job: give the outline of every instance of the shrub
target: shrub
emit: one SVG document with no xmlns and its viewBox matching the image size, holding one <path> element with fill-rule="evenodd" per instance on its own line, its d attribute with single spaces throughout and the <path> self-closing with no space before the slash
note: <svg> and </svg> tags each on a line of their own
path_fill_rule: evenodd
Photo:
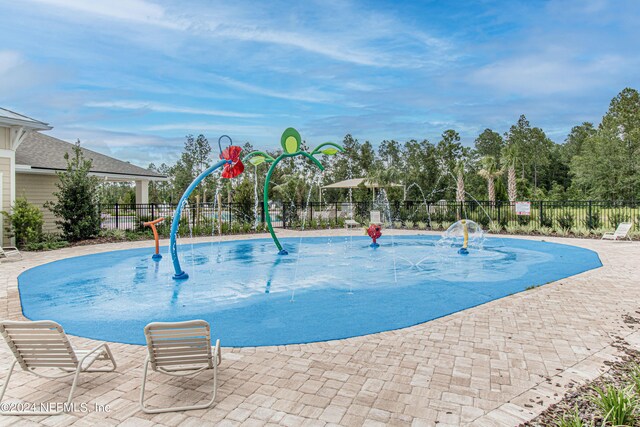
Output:
<svg viewBox="0 0 640 427">
<path fill-rule="evenodd" d="M 50 233 L 46 233 L 41 236 L 40 241 L 31 242 L 27 243 L 25 249 L 29 251 L 45 251 L 58 249 L 63 248 L 68 246 L 68 242 L 61 239 L 57 234 Z"/>
<path fill-rule="evenodd" d="M 498 223 L 496 222 L 491 222 L 489 225 L 488 229 L 490 233 L 497 234 L 498 234 L 501 232 L 503 227 Z"/>
<path fill-rule="evenodd" d="M 584 221 L 584 225 L 589 229 L 598 229 L 601 227 L 601 223 L 600 214 L 598 211 L 593 211 L 590 215 L 588 212 Z"/>
<path fill-rule="evenodd" d="M 610 227 L 615 229 L 621 223 L 625 222 L 629 222 L 629 216 L 622 212 L 613 212 L 609 217 L 609 225 Z"/>
<path fill-rule="evenodd" d="M 479 215 L 476 222 L 481 225 L 483 229 L 486 229 L 489 225 L 492 222 L 490 217 L 487 215 L 482 214 L 480 215 Z"/>
<path fill-rule="evenodd" d="M 10 236 L 15 237 L 17 245 L 21 247 L 31 243 L 35 243 L 39 241 L 42 235 L 42 229 L 44 222 L 42 212 L 36 206 L 29 204 L 25 198 L 17 198 L 12 208 L 12 213 L 1 211 L 7 220 L 5 228 Z"/>
<path fill-rule="evenodd" d="M 66 239 L 72 241 L 85 239 L 97 236 L 100 231 L 101 220 L 98 208 L 98 194 L 99 178 L 88 175 L 93 161 L 84 159 L 79 140 L 73 148 L 73 157 L 66 153 L 64 157 L 67 162 L 67 169 L 63 172 L 57 173 L 59 181 L 56 185 L 59 191 L 53 194 L 58 198 L 56 203 L 48 202 L 45 206 L 53 212 L 60 219 L 56 222 L 61 228 Z"/>
<path fill-rule="evenodd" d="M 538 227 L 537 231 L 542 235 L 547 236 L 548 236 L 553 234 L 553 229 L 549 227 Z"/>
<path fill-rule="evenodd" d="M 508 234 L 517 234 L 519 231 L 519 226 L 511 225 L 507 225 L 505 228 L 505 229 Z"/>
<path fill-rule="evenodd" d="M 553 219 L 552 217 L 548 215 L 546 211 L 541 211 L 539 219 L 539 223 L 541 227 L 546 227 L 550 228 L 553 227 Z"/>
<path fill-rule="evenodd" d="M 517 217 L 517 221 L 518 225 L 523 226 L 529 225 L 531 218 L 529 215 L 518 215 Z"/>
<path fill-rule="evenodd" d="M 124 230 L 116 229 L 112 229 L 108 230 L 101 230 L 99 234 L 99 236 L 107 238 L 111 238 L 119 240 L 125 240 L 126 238 L 126 234 Z"/>
<path fill-rule="evenodd" d="M 424 230 L 428 227 L 427 226 L 426 222 L 420 221 L 418 222 L 417 223 L 417 228 L 421 230 Z"/>
<path fill-rule="evenodd" d="M 577 226 L 576 228 L 575 226 L 572 230 L 575 235 L 579 237 L 589 237 L 591 233 L 591 231 L 585 227 L 581 226 Z"/>
<path fill-rule="evenodd" d="M 513 213 L 509 212 L 502 214 L 499 220 L 499 224 L 504 228 L 505 228 L 510 225 L 515 218 L 514 217 Z"/>
<path fill-rule="evenodd" d="M 636 393 L 640 396 L 640 365 L 636 364 L 634 364 L 631 371 L 629 375 Z"/>
<path fill-rule="evenodd" d="M 602 388 L 598 387 L 594 388 L 595 396 L 591 396 L 590 400 L 597 406 L 603 418 L 603 425 L 611 424 L 615 426 L 624 425 L 635 425 L 636 417 L 635 413 L 638 408 L 638 401 L 636 396 L 632 394 L 630 388 L 623 389 L 612 385 L 608 385 Z"/>
<path fill-rule="evenodd" d="M 578 408 L 575 408 L 573 411 L 567 414 L 563 414 L 563 416 L 555 420 L 556 427 L 586 427 L 587 425 L 581 420 Z"/>
<path fill-rule="evenodd" d="M 574 227 L 574 218 L 572 214 L 568 213 L 563 214 L 557 218 L 558 226 L 559 224 L 560 229 L 568 231 L 569 230 Z"/>
</svg>

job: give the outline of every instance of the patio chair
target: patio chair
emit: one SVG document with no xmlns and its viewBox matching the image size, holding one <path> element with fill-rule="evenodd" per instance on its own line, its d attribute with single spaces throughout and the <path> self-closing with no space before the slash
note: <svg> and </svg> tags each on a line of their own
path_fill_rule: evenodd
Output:
<svg viewBox="0 0 640 427">
<path fill-rule="evenodd" d="M 151 414 L 178 411 L 204 409 L 208 408 L 214 403 L 217 390 L 217 369 L 221 362 L 220 340 L 216 341 L 215 349 L 212 353 L 209 323 L 203 320 L 194 320 L 190 321 L 169 323 L 165 322 L 156 322 L 148 324 L 144 330 L 148 351 L 148 355 L 145 361 L 140 398 L 140 406 L 143 411 Z M 193 375 L 209 369 L 213 369 L 213 393 L 211 399 L 207 402 L 199 405 L 158 408 L 150 408 L 144 405 L 144 397 L 149 365 L 153 371 L 179 377 Z"/>
<path fill-rule="evenodd" d="M 633 223 L 620 223 L 617 228 L 614 232 L 605 232 L 600 240 L 627 240 L 631 241 L 631 237 L 629 235 L 629 231 L 631 230 Z"/>
<path fill-rule="evenodd" d="M 381 212 L 379 211 L 370 211 L 370 223 L 376 225 L 381 225 L 383 224 L 381 220 Z"/>
<path fill-rule="evenodd" d="M 360 223 L 352 219 L 346 219 L 344 223 L 345 223 L 345 227 L 356 227 L 360 226 Z"/>
<path fill-rule="evenodd" d="M 13 256 L 14 257 L 18 257 L 22 260 L 22 255 L 18 249 L 14 246 L 10 246 L 6 247 L 1 247 L 0 250 L 0 259 L 8 259 Z"/>
<path fill-rule="evenodd" d="M 341 205 L 340 216 L 345 218 L 344 225 L 345 223 L 345 228 L 352 227 L 359 227 L 361 224 L 353 219 L 354 215 L 353 205 L 350 203 L 342 203 Z"/>
<path fill-rule="evenodd" d="M 55 410 L 33 411 L 14 411 L 0 412 L 4 415 L 57 415 L 71 410 L 73 406 L 71 402 L 81 372 L 113 372 L 117 366 L 112 354 L 107 344 L 103 343 L 89 350 L 79 350 L 72 347 L 62 327 L 54 321 L 45 320 L 43 321 L 0 321 L 0 332 L 6 341 L 14 356 L 14 360 L 10 367 L 7 377 L 0 393 L 1 402 L 11 378 L 15 365 L 19 364 L 22 370 L 44 378 L 55 379 L 73 375 L 72 385 L 66 403 L 62 404 L 47 402 L 39 407 L 55 408 Z M 92 368 L 93 363 L 100 360 L 110 362 L 112 367 Z"/>
</svg>

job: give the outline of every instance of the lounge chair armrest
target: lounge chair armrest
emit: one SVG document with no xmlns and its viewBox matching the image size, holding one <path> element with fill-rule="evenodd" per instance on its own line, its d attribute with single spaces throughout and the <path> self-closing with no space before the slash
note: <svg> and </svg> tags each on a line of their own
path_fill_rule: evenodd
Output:
<svg viewBox="0 0 640 427">
<path fill-rule="evenodd" d="M 101 344 L 90 350 L 86 353 L 82 355 L 82 357 L 79 361 L 79 365 L 82 366 L 84 362 L 87 358 L 95 353 L 100 350 L 106 350 L 106 352 L 110 355 L 111 355 L 110 350 L 107 344 L 105 343 L 101 343 Z M 114 364 L 115 366 L 115 361 Z"/>
<path fill-rule="evenodd" d="M 214 348 L 214 352 L 216 360 L 216 364 L 219 366 L 222 360 L 221 349 L 220 344 L 220 340 L 218 339 L 217 338 L 216 343 Z"/>
</svg>

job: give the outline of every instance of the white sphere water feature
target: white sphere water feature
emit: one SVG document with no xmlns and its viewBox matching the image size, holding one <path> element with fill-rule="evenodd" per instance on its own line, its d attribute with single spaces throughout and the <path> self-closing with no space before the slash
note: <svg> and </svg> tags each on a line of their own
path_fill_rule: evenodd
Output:
<svg viewBox="0 0 640 427">
<path fill-rule="evenodd" d="M 463 219 L 454 223 L 445 231 L 441 240 L 441 244 L 460 247 L 459 253 L 464 255 L 468 253 L 468 248 L 480 249 L 484 241 L 484 232 L 479 224 L 471 220 Z"/>
</svg>

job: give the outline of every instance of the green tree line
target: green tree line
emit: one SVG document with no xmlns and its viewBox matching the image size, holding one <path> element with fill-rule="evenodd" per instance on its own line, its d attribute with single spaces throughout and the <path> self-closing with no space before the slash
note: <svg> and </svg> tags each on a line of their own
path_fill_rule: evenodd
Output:
<svg viewBox="0 0 640 427">
<path fill-rule="evenodd" d="M 524 114 L 507 130 L 485 129 L 476 137 L 472 147 L 463 146 L 455 129 L 446 130 L 434 143 L 428 139 L 407 141 L 383 140 L 376 149 L 370 141 L 361 142 L 349 133 L 341 142 L 345 149 L 345 154 L 322 159 L 327 171 L 321 176 L 301 158 L 287 159 L 274 173 L 270 199 L 287 203 L 300 203 L 306 200 L 344 201 L 349 199 L 349 190 L 320 190 L 320 186 L 347 179 L 365 177 L 380 184 L 397 183 L 401 187 L 387 187 L 389 200 L 440 200 L 465 200 L 472 197 L 479 200 L 640 200 L 640 97 L 637 89 L 625 88 L 611 100 L 608 110 L 599 124 L 584 122 L 573 127 L 562 144 L 554 143 L 542 129 L 531 124 Z M 150 169 L 167 175 L 170 181 L 151 183 L 149 200 L 154 203 L 176 203 L 190 182 L 202 171 L 217 160 L 217 152 L 203 135 L 188 135 L 180 159 L 173 165 L 149 165 Z M 260 195 L 266 171 L 259 166 L 246 165 L 245 173 L 231 181 L 210 176 L 194 193 L 192 199 L 211 203 L 218 192 L 222 200 L 253 205 L 256 180 Z M 130 186 L 118 184 L 102 187 L 102 203 L 133 202 L 134 192 Z M 351 191 L 352 201 L 371 200 L 371 189 L 357 188 Z M 253 147 L 248 141 L 243 147 L 245 153 L 253 151 Z M 270 155 L 277 156 L 279 151 L 271 151 Z"/>
</svg>

